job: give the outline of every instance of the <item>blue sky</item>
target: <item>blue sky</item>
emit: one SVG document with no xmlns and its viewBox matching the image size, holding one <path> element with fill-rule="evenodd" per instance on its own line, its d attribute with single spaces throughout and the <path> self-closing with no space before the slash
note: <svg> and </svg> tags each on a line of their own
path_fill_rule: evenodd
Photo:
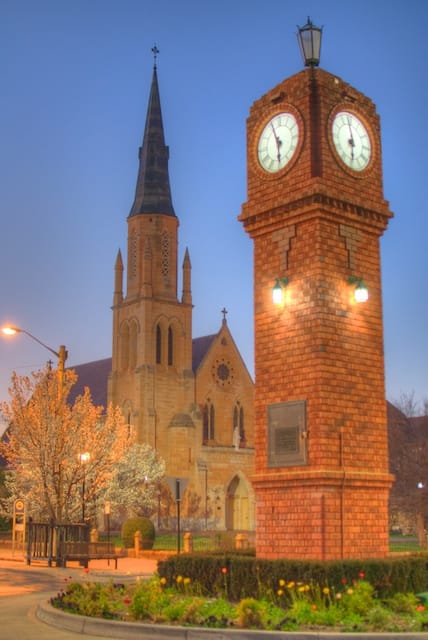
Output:
<svg viewBox="0 0 428 640">
<path fill-rule="evenodd" d="M 373 99 L 381 116 L 385 195 L 395 216 L 381 242 L 384 310 L 387 399 L 394 400 L 413 390 L 418 401 L 428 396 L 428 339 L 427 251 L 428 209 L 426 197 L 428 136 L 427 117 L 426 25 L 428 21 L 428 3 L 423 0 L 361 0 L 356 4 L 335 0 L 290 0 L 213 2 L 160 0 L 0 0 L 1 83 L 0 116 L 1 227 L 0 246 L 1 289 L 0 324 L 12 323 L 32 333 L 53 348 L 66 344 L 71 365 L 111 356 L 111 311 L 114 261 L 119 247 L 126 256 L 126 218 L 132 205 L 153 63 L 151 48 L 155 42 L 159 48 L 158 71 L 166 140 L 170 148 L 170 175 L 174 207 L 179 218 L 180 264 L 187 245 L 191 258 L 195 337 L 219 330 L 224 305 L 228 310 L 228 324 L 251 372 L 253 368 L 252 245 L 237 218 L 246 199 L 245 121 L 251 104 L 273 86 L 303 68 L 295 35 L 297 24 L 304 25 L 309 14 L 315 24 L 324 26 L 321 65 Z M 12 369 L 23 375 L 42 367 L 50 353 L 22 334 L 12 339 L 0 339 L 0 401 L 5 399 Z"/>
</svg>

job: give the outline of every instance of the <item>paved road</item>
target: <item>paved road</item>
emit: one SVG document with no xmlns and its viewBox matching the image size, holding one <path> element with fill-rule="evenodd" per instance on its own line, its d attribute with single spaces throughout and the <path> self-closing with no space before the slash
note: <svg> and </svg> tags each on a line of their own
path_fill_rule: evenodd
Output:
<svg viewBox="0 0 428 640">
<path fill-rule="evenodd" d="M 0 596 L 7 596 L 44 591 L 58 591 L 62 589 L 68 576 L 62 571 L 68 571 L 34 565 L 28 567 L 22 563 L 15 562 L 3 563 L 0 562 Z M 69 576 L 76 577 L 76 571 L 73 569 Z"/>
<path fill-rule="evenodd" d="M 126 578 L 137 569 L 138 573 L 149 573 L 153 571 L 156 563 L 151 561 L 133 563 L 128 565 L 124 564 L 123 570 L 114 571 L 106 566 L 101 569 L 96 567 L 87 574 L 83 569 L 76 566 L 71 568 L 59 568 L 33 564 L 29 567 L 21 561 L 9 559 L 0 561 L 0 640 L 82 640 L 82 634 L 52 627 L 38 620 L 35 614 L 38 603 L 49 598 L 62 590 L 68 580 L 82 580 L 108 578 L 114 575 Z M 107 640 L 98 636 L 90 636 L 91 640 Z"/>
<path fill-rule="evenodd" d="M 47 625 L 36 618 L 35 613 L 37 603 L 44 598 L 48 599 L 52 594 L 52 592 L 35 592 L 24 595 L 16 596 L 4 596 L 0 598 L 0 640 L 82 640 L 81 634 L 63 630 Z M 105 640 L 105 639 L 91 635 L 91 640 Z"/>
</svg>

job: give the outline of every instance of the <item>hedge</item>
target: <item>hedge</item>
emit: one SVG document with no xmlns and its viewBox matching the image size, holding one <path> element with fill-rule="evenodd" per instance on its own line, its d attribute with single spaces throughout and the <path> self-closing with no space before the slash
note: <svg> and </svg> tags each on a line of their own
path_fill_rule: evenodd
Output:
<svg viewBox="0 0 428 640">
<path fill-rule="evenodd" d="M 374 560 L 312 561 L 303 561 L 282 559 L 268 560 L 236 554 L 194 554 L 176 555 L 158 563 L 159 576 L 166 579 L 169 584 L 173 584 L 178 576 L 187 577 L 201 586 L 204 596 L 215 596 L 219 593 L 226 593 L 229 598 L 237 601 L 246 597 L 260 598 L 266 592 L 276 591 L 280 580 L 299 582 L 306 584 L 317 584 L 339 590 L 345 585 L 363 577 L 373 585 L 380 597 L 390 596 L 396 593 L 420 593 L 428 590 L 428 555 L 418 554 Z"/>
</svg>

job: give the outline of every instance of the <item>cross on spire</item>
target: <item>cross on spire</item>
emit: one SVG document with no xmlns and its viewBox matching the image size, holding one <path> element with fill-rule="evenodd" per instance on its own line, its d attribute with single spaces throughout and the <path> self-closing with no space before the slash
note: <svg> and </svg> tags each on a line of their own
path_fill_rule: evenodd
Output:
<svg viewBox="0 0 428 640">
<path fill-rule="evenodd" d="M 226 324 L 226 316 L 228 312 L 225 307 L 221 310 L 221 312 L 223 315 L 223 321 L 222 319 L 223 324 Z"/>
<path fill-rule="evenodd" d="M 157 57 L 159 53 L 159 49 L 157 47 L 155 43 L 151 50 L 153 54 L 154 58 L 154 67 L 156 70 L 156 65 Z"/>
</svg>

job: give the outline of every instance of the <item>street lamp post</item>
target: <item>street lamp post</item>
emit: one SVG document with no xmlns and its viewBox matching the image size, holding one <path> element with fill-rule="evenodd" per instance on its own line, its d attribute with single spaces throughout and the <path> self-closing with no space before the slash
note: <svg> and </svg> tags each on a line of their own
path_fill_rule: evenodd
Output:
<svg viewBox="0 0 428 640">
<path fill-rule="evenodd" d="M 105 504 L 104 509 L 105 521 L 105 525 L 107 529 L 107 538 L 108 548 L 109 554 L 110 552 L 110 519 L 111 505 L 110 501 L 106 501 Z M 110 565 L 110 561 L 108 558 L 108 566 Z"/>
<path fill-rule="evenodd" d="M 13 326 L 4 326 L 1 330 L 4 335 L 11 336 L 19 333 L 23 333 L 53 354 L 58 360 L 58 394 L 61 399 L 65 368 L 65 363 L 68 357 L 68 353 L 64 345 L 60 345 L 58 351 L 56 351 L 31 333 L 23 329 Z M 62 508 L 61 491 L 62 487 L 61 468 L 61 464 L 59 464 L 59 478 L 58 482 L 59 486 L 58 494 L 59 498 L 57 506 L 57 510 L 56 514 L 57 522 L 59 522 L 62 514 Z M 59 536 L 56 536 L 56 542 L 53 543 L 56 545 L 56 553 L 58 559 L 59 557 Z"/>
<path fill-rule="evenodd" d="M 65 363 L 68 357 L 68 353 L 64 345 L 60 345 L 58 351 L 55 350 L 27 331 L 23 329 L 17 327 L 11 326 L 7 326 L 2 328 L 2 332 L 6 335 L 10 336 L 19 333 L 23 333 L 42 346 L 48 350 L 57 357 L 58 361 L 58 371 L 60 384 L 60 388 L 62 385 L 65 368 Z"/>
<path fill-rule="evenodd" d="M 90 458 L 90 452 L 80 453 L 79 458 L 81 463 L 83 467 L 82 486 L 82 522 L 85 523 L 85 509 L 86 503 L 85 494 L 86 486 L 85 488 L 86 481 L 86 477 L 85 464 L 89 462 Z"/>
<path fill-rule="evenodd" d="M 417 527 L 418 543 L 420 547 L 427 547 L 427 542 L 425 530 L 424 504 L 425 484 L 421 481 L 417 483 L 418 495 L 417 521 Z"/>
</svg>

